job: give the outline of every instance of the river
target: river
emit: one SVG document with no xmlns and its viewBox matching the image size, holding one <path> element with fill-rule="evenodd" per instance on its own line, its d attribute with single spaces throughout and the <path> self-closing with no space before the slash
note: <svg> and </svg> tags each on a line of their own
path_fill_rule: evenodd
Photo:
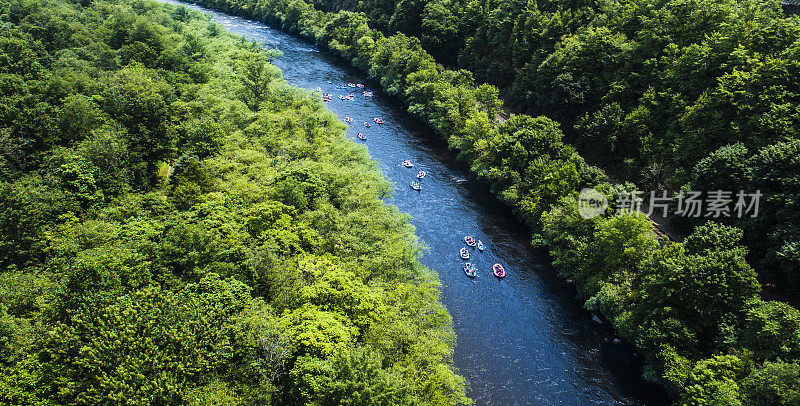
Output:
<svg viewBox="0 0 800 406">
<path fill-rule="evenodd" d="M 615 343 L 613 332 L 607 325 L 598 323 L 575 299 L 576 291 L 556 276 L 545 253 L 531 248 L 531 233 L 461 165 L 455 162 L 453 153 L 421 123 L 414 119 L 396 99 L 381 92 L 378 85 L 344 61 L 317 49 L 313 44 L 258 22 L 217 12 L 192 5 L 187 6 L 208 13 L 228 30 L 284 54 L 273 61 L 282 71 L 286 81 L 304 89 L 320 87 L 335 97 L 326 106 L 343 121 L 347 115 L 354 118 L 346 134 L 356 142 L 363 143 L 384 174 L 397 188 L 387 201 L 409 215 L 419 237 L 428 248 L 420 261 L 438 274 L 442 284 L 442 300 L 452 316 L 457 340 L 454 356 L 454 364 L 469 383 L 468 394 L 479 405 L 639 405 L 663 404 L 663 392 L 640 379 L 641 367 L 627 344 Z M 472 235 L 487 246 L 483 253 L 470 249 L 479 276 L 472 280 L 465 275 L 459 253 L 465 235 Z M 413 191 L 409 186 L 419 169 L 426 171 L 421 192 Z M 507 277 L 500 280 L 491 275 L 491 265 L 499 262 L 507 269 Z M 366 89 L 336 89 L 336 84 L 363 83 Z M 374 117 L 384 118 L 386 124 L 366 128 L 363 123 L 372 122 Z M 340 101 L 337 95 L 356 93 L 355 101 Z M 358 132 L 364 132 L 368 139 L 362 142 L 355 137 Z M 400 163 L 410 159 L 415 168 L 405 168 Z M 364 90 L 374 91 L 372 98 L 362 96 Z"/>
</svg>

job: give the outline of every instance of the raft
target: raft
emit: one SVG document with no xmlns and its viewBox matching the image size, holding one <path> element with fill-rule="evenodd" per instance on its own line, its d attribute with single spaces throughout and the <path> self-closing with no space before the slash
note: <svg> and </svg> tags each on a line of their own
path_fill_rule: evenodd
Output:
<svg viewBox="0 0 800 406">
<path fill-rule="evenodd" d="M 472 236 L 465 236 L 464 239 L 465 243 L 469 246 L 473 247 L 477 244 Z"/>
<path fill-rule="evenodd" d="M 498 263 L 494 264 L 492 269 L 495 276 L 499 278 L 503 278 L 506 276 L 505 271 L 502 265 Z"/>
<path fill-rule="evenodd" d="M 476 277 L 477 275 L 476 269 L 474 265 L 472 263 L 468 262 L 464 264 L 464 271 L 466 275 L 472 278 Z"/>
</svg>

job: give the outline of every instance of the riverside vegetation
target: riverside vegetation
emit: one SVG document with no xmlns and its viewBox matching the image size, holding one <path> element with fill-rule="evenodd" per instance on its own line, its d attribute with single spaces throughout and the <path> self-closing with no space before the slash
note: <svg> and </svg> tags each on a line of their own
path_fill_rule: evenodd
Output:
<svg viewBox="0 0 800 406">
<path fill-rule="evenodd" d="M 221 11 L 253 18 L 305 37 L 347 59 L 379 81 L 385 91 L 402 99 L 411 113 L 428 123 L 536 233 L 534 244 L 547 244 L 561 274 L 574 280 L 588 309 L 602 313 L 625 339 L 637 347 L 647 359 L 646 377 L 664 384 L 679 405 L 792 405 L 800 403 L 800 311 L 786 303 L 761 299 L 759 277 L 791 292 L 799 276 L 795 255 L 800 237 L 795 210 L 799 142 L 792 137 L 797 127 L 797 69 L 798 19 L 783 17 L 776 1 L 543 1 L 539 2 L 423 0 L 341 2 L 290 0 L 202 0 L 198 3 Z M 641 184 L 675 184 L 702 190 L 761 190 L 769 195 L 756 220 L 698 223 L 684 242 L 658 242 L 644 215 L 611 215 L 618 197 L 636 186 L 609 182 L 602 171 L 585 163 L 578 150 L 621 176 Z M 593 186 L 612 202 L 606 214 L 587 221 L 578 214 L 577 190 Z M 508 100 L 541 117 L 518 115 L 498 125 L 494 117 L 501 105 L 498 87 L 475 84 L 475 76 L 499 84 Z M 471 69 L 445 69 L 426 49 L 447 63 Z M 759 276 L 748 261 L 758 264 Z"/>
<path fill-rule="evenodd" d="M 0 404 L 32 405 L 317 404 L 446 405 L 471 404 L 451 362 L 454 340 L 450 316 L 440 303 L 438 278 L 416 260 L 420 249 L 410 225 L 396 209 L 381 202 L 391 189 L 363 148 L 343 138 L 343 125 L 314 97 L 285 83 L 270 59 L 275 55 L 228 33 L 199 13 L 146 0 L 0 0 L 0 272 Z"/>
</svg>

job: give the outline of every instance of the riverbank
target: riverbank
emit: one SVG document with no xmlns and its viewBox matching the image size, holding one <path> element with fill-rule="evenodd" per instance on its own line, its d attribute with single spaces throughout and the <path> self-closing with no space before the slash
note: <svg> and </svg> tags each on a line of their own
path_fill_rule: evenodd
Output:
<svg viewBox="0 0 800 406">
<path fill-rule="evenodd" d="M 0 16 L 0 81 L 3 85 L 0 173 L 0 403 L 16 405 L 75 404 L 137 404 L 190 405 L 221 404 L 301 404 L 468 405 L 464 381 L 451 362 L 455 339 L 451 317 L 440 301 L 441 283 L 419 260 L 420 244 L 406 218 L 382 199 L 391 187 L 364 149 L 344 137 L 344 127 L 317 98 L 285 82 L 267 52 L 225 31 L 199 13 L 149 1 L 95 1 L 84 5 L 56 0 L 15 2 L 13 16 Z"/>
</svg>

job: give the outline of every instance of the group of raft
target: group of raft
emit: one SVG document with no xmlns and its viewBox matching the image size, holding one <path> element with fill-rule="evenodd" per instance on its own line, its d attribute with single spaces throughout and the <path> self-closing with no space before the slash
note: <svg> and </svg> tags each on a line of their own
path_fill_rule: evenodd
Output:
<svg viewBox="0 0 800 406">
<path fill-rule="evenodd" d="M 365 142 L 367 138 L 364 132 L 358 132 L 357 134 L 357 138 Z M 349 123 L 353 123 L 353 118 L 349 116 L 345 116 L 345 122 Z M 374 118 L 374 121 L 379 124 L 383 124 L 384 122 L 382 119 L 378 118 Z M 368 122 L 364 122 L 364 126 L 368 128 L 372 125 Z"/>
<path fill-rule="evenodd" d="M 421 180 L 425 178 L 427 174 L 424 170 L 419 170 L 416 175 L 417 180 L 410 182 L 410 186 L 413 190 L 422 191 Z M 471 247 L 476 247 L 481 253 L 485 247 L 481 241 L 477 241 L 471 236 L 465 236 L 464 240 L 467 245 Z M 467 262 L 463 264 L 465 274 L 472 278 L 477 277 L 477 270 L 474 264 Z M 505 278 L 505 270 L 501 264 L 495 263 L 492 267 L 492 273 L 498 278 Z M 336 89 L 361 88 L 365 86 L 360 83 L 348 83 L 344 84 L 336 85 Z M 468 261 L 470 257 L 469 251 L 465 248 L 461 248 L 460 253 L 461 258 Z M 340 100 L 355 100 L 355 94 L 350 92 L 347 96 L 343 95 L 338 96 Z M 413 168 L 413 163 L 409 160 L 405 160 L 400 164 L 407 168 Z M 330 101 L 333 96 L 328 93 L 322 93 L 323 101 Z M 364 132 L 358 132 L 357 138 L 365 142 L 367 138 Z M 384 124 L 384 120 L 378 117 L 373 118 L 374 123 L 380 125 Z M 350 124 L 354 121 L 352 117 L 346 115 L 345 122 Z M 372 91 L 364 91 L 363 94 L 367 98 L 373 96 Z M 372 126 L 369 122 L 363 122 L 364 126 L 368 128 Z M 321 88 L 317 86 L 316 91 L 322 92 Z M 332 81 L 328 81 L 327 84 L 332 84 Z"/>
<path fill-rule="evenodd" d="M 418 180 L 410 182 L 410 187 L 414 190 L 421 191 L 421 185 L 420 181 L 425 178 L 427 174 L 424 170 L 418 171 L 416 176 Z M 405 160 L 400 164 L 407 168 L 413 168 L 413 163 L 409 160 Z"/>
<path fill-rule="evenodd" d="M 337 89 L 360 88 L 364 88 L 364 85 L 360 83 L 350 83 L 346 84 L 335 85 Z M 355 101 L 355 93 L 350 92 L 347 96 L 342 94 L 338 95 L 339 100 L 343 100 Z M 333 99 L 333 95 L 326 93 L 322 93 L 322 100 L 325 102 L 329 102 Z M 363 96 L 368 97 L 373 97 L 373 91 L 363 91 Z M 316 87 L 317 92 L 322 92 L 321 87 Z M 332 84 L 332 81 L 328 81 L 327 84 Z"/>
<path fill-rule="evenodd" d="M 364 88 L 364 85 L 360 83 L 352 83 L 342 84 L 334 86 L 338 89 L 359 88 Z M 349 100 L 351 101 L 355 99 L 355 94 L 351 92 L 347 95 L 338 95 L 339 100 Z M 333 95 L 326 93 L 322 93 L 322 97 L 323 101 L 327 102 L 332 101 Z M 367 139 L 365 132 L 358 132 L 357 137 L 359 140 L 366 141 Z M 377 124 L 384 124 L 383 119 L 377 117 L 372 120 Z M 366 97 L 372 97 L 373 93 L 365 90 L 362 94 Z M 353 118 L 349 116 L 345 117 L 345 121 L 349 124 L 353 122 Z M 372 125 L 368 122 L 363 122 L 364 126 L 368 128 Z M 322 88 L 317 86 L 315 91 L 322 92 Z M 327 84 L 333 84 L 332 80 L 328 80 Z"/>
<path fill-rule="evenodd" d="M 478 251 L 482 252 L 485 247 L 481 241 L 477 241 L 471 236 L 465 236 L 464 240 L 467 245 L 471 247 L 477 247 Z M 477 270 L 474 264 L 470 262 L 466 262 L 463 266 L 466 275 L 472 278 L 477 277 Z M 503 266 L 496 262 L 492 267 L 492 274 L 498 278 L 505 278 L 505 271 Z M 460 248 L 460 257 L 465 260 L 469 260 L 470 254 L 467 248 Z"/>
<path fill-rule="evenodd" d="M 354 83 L 350 82 L 352 83 L 342 84 L 336 85 L 337 90 L 338 89 L 357 88 L 363 88 L 364 86 L 363 84 L 359 83 Z M 334 83 L 332 81 L 328 81 L 329 85 L 330 84 Z"/>
</svg>

